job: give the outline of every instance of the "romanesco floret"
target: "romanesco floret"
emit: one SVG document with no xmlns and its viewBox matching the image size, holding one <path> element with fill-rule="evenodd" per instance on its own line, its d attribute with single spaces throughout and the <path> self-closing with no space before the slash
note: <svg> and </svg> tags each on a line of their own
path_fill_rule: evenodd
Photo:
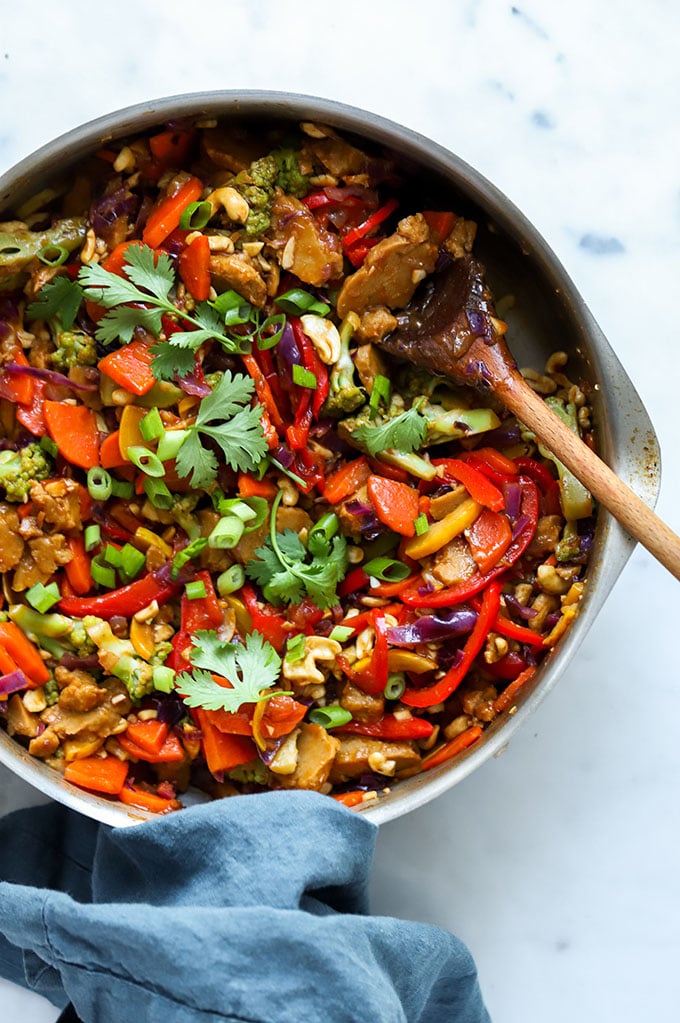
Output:
<svg viewBox="0 0 680 1023">
<path fill-rule="evenodd" d="M 306 195 L 309 189 L 309 177 L 301 172 L 298 152 L 289 148 L 284 148 L 271 153 L 278 167 L 276 183 L 285 193 L 301 198 Z"/>
<path fill-rule="evenodd" d="M 86 631 L 88 626 L 95 624 L 101 620 L 93 616 L 77 619 L 55 612 L 41 614 L 24 603 L 10 606 L 9 613 L 10 619 L 21 628 L 23 632 L 43 649 L 47 650 L 55 659 L 59 659 L 66 653 L 74 653 L 81 657 L 91 655 L 97 649 Z"/>
<path fill-rule="evenodd" d="M 57 347 L 51 355 L 51 361 L 54 368 L 67 373 L 70 368 L 80 365 L 91 366 L 95 365 L 97 361 L 97 353 L 95 339 L 83 331 L 61 331 L 56 334 L 55 340 Z"/>
<path fill-rule="evenodd" d="M 43 691 L 45 700 L 48 706 L 52 706 L 58 702 L 59 694 L 59 688 L 55 679 L 51 678 L 43 685 Z"/>
<path fill-rule="evenodd" d="M 12 502 L 25 503 L 28 499 L 28 495 L 33 483 L 48 478 L 53 472 L 52 461 L 38 443 L 32 442 L 16 452 L 9 450 L 0 452 L 0 487 L 5 489 L 5 499 Z"/>
<path fill-rule="evenodd" d="M 99 619 L 93 618 L 85 625 L 88 635 L 96 646 L 99 663 L 107 674 L 113 675 L 123 681 L 133 701 L 137 702 L 153 691 L 153 668 L 150 664 L 138 657 L 132 644 L 129 640 L 115 636 L 109 623 Z M 89 621 L 84 619 L 84 624 Z"/>
<path fill-rule="evenodd" d="M 266 156 L 253 162 L 247 172 L 241 172 L 232 180 L 232 185 L 239 190 L 248 203 L 250 210 L 245 227 L 247 236 L 251 238 L 259 236 L 269 228 L 271 221 L 271 204 L 278 171 L 276 160 L 271 156 Z"/>
</svg>

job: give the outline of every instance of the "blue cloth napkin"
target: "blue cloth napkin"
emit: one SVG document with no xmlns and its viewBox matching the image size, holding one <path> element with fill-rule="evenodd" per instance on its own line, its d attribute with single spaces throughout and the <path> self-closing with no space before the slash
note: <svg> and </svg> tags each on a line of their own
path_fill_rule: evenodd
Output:
<svg viewBox="0 0 680 1023">
<path fill-rule="evenodd" d="M 0 821 L 0 969 L 2 976 L 32 988 L 61 1008 L 70 1000 L 84 1023 L 183 1023 L 187 1021 L 250 1023 L 417 1023 L 488 1023 L 471 954 L 456 937 L 436 927 L 368 914 L 367 890 L 377 830 L 373 824 L 329 798 L 310 792 L 279 792 L 215 801 L 122 830 L 105 827 L 55 804 L 15 812 Z"/>
</svg>

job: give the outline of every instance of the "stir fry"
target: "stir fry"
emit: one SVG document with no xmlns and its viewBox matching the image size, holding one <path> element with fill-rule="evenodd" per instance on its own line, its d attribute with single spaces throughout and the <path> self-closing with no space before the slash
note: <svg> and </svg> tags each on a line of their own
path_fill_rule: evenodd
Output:
<svg viewBox="0 0 680 1023">
<path fill-rule="evenodd" d="M 214 798 L 269 789 L 312 788 L 354 807 L 381 797 L 400 780 L 437 767 L 478 743 L 490 721 L 508 712 L 577 613 L 593 532 L 593 503 L 584 487 L 506 410 L 449 381 L 402 363 L 381 349 L 420 286 L 452 261 L 470 259 L 477 227 L 451 210 L 419 203 L 391 159 L 361 149 L 321 124 L 270 129 L 196 120 L 107 145 L 22 205 L 0 229 L 0 564 L 4 593 L 0 619 L 0 720 L 14 739 L 76 786 L 158 814 L 178 809 L 189 789 Z M 592 440 L 587 388 L 565 375 L 566 355 L 555 353 L 543 373 L 526 371 L 529 381 L 575 431 Z"/>
</svg>

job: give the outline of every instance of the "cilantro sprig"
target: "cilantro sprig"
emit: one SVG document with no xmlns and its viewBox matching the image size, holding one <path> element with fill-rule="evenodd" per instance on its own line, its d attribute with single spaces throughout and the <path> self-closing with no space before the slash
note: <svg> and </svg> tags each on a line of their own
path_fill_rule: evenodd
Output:
<svg viewBox="0 0 680 1023">
<path fill-rule="evenodd" d="M 201 707 L 208 710 L 224 710 L 234 713 L 244 704 L 257 702 L 268 699 L 281 690 L 266 692 L 279 680 L 282 660 L 268 641 L 257 630 L 247 634 L 244 644 L 221 641 L 214 630 L 197 632 L 192 638 L 193 646 L 189 655 L 192 671 L 179 673 L 176 680 L 176 687 L 185 703 L 191 707 Z M 212 673 L 227 679 L 232 688 L 224 687 L 213 680 Z"/>
<path fill-rule="evenodd" d="M 36 299 L 27 306 L 26 313 L 28 319 L 37 319 L 52 320 L 58 318 L 65 330 L 69 330 L 74 323 L 83 299 L 83 290 L 75 281 L 71 281 L 67 276 L 57 276 L 40 290 Z"/>
<path fill-rule="evenodd" d="M 272 505 L 270 533 L 265 545 L 255 550 L 254 557 L 246 567 L 246 574 L 261 586 L 265 599 L 277 607 L 285 603 L 299 603 L 307 596 L 320 610 L 331 607 L 338 603 L 337 585 L 344 577 L 347 567 L 347 544 L 343 536 L 334 536 L 328 543 L 325 551 L 312 556 L 296 532 L 288 529 L 279 534 L 276 529 L 276 512 L 283 494 L 281 490 Z"/>
<path fill-rule="evenodd" d="M 351 435 L 358 445 L 364 449 L 371 455 L 376 455 L 387 450 L 394 449 L 408 453 L 415 451 L 421 446 L 425 438 L 427 427 L 427 421 L 415 405 L 409 409 L 380 425 L 366 423 L 355 428 Z"/>
<path fill-rule="evenodd" d="M 228 369 L 214 389 L 201 401 L 195 422 L 186 429 L 176 457 L 176 468 L 180 476 L 191 476 L 190 485 L 195 489 L 205 489 L 216 480 L 219 464 L 215 451 L 204 443 L 206 439 L 213 441 L 221 451 L 224 460 L 233 470 L 252 471 L 262 461 L 268 449 L 261 423 L 262 411 L 258 404 L 250 405 L 254 392 L 253 380 L 241 374 L 233 375 Z"/>
</svg>

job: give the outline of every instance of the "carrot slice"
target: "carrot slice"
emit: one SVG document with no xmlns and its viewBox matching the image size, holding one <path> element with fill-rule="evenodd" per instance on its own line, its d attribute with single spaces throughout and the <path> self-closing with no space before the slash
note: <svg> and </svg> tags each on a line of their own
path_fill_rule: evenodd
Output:
<svg viewBox="0 0 680 1023">
<path fill-rule="evenodd" d="M 86 789 L 110 795 L 118 795 L 121 791 L 126 780 L 129 768 L 128 763 L 113 756 L 99 757 L 93 756 L 70 762 L 65 768 L 64 775 L 66 780 Z"/>
<path fill-rule="evenodd" d="M 12 621 L 0 622 L 0 643 L 6 654 L 25 674 L 32 688 L 36 688 L 48 681 L 50 677 L 50 673 L 41 657 L 36 645 L 30 641 L 21 629 Z"/>
<path fill-rule="evenodd" d="M 478 516 L 465 532 L 465 536 L 473 558 L 481 572 L 485 574 L 495 566 L 509 547 L 512 539 L 512 531 L 509 521 L 505 515 L 484 507 Z"/>
<path fill-rule="evenodd" d="M 359 805 L 363 802 L 364 795 L 363 791 L 354 790 L 347 792 L 333 795 L 332 798 L 337 801 L 350 808 Z"/>
<path fill-rule="evenodd" d="M 125 733 L 134 743 L 147 752 L 158 754 L 166 741 L 169 731 L 169 725 L 156 719 L 129 723 Z"/>
<path fill-rule="evenodd" d="M 63 402 L 45 400 L 44 405 L 44 414 L 48 431 L 63 457 L 74 465 L 87 469 L 99 465 L 99 434 L 95 413 L 84 405 L 73 405 Z"/>
<path fill-rule="evenodd" d="M 511 706 L 518 692 L 526 682 L 527 682 L 536 674 L 536 666 L 530 666 L 520 673 L 506 688 L 497 698 L 493 704 L 493 708 L 496 713 L 500 714 Z"/>
<path fill-rule="evenodd" d="M 421 770 L 425 771 L 434 768 L 451 759 L 476 742 L 481 736 L 484 728 L 475 725 L 468 728 L 438 749 L 424 758 L 421 765 Z"/>
<path fill-rule="evenodd" d="M 362 456 L 340 467 L 326 479 L 323 490 L 324 499 L 331 504 L 339 503 L 366 483 L 371 473 L 365 457 Z"/>
<path fill-rule="evenodd" d="M 208 768 L 212 774 L 230 770 L 255 758 L 257 754 L 253 740 L 246 736 L 225 733 L 216 728 L 207 717 L 205 712 L 199 708 L 193 708 L 192 712 L 202 732 L 202 747 Z"/>
<path fill-rule="evenodd" d="M 125 466 L 130 464 L 121 454 L 119 445 L 120 431 L 116 430 L 105 437 L 100 448 L 100 462 L 102 467 L 107 469 Z"/>
<path fill-rule="evenodd" d="M 395 532 L 407 537 L 412 537 L 415 533 L 415 521 L 418 516 L 418 491 L 407 484 L 376 475 L 369 475 L 367 483 L 368 493 L 379 520 Z"/>
<path fill-rule="evenodd" d="M 120 802 L 133 807 L 159 814 L 164 814 L 175 811 L 181 806 L 178 800 L 165 798 L 128 784 L 123 786 L 118 795 Z"/>
<path fill-rule="evenodd" d="M 177 762 L 183 760 L 185 756 L 185 752 L 181 742 L 175 734 L 170 732 L 157 753 L 151 752 L 135 742 L 128 736 L 127 731 L 122 733 L 117 737 L 120 745 L 128 754 L 148 763 L 162 763 Z"/>
<path fill-rule="evenodd" d="M 86 553 L 83 536 L 69 537 L 67 541 L 73 559 L 64 566 L 66 576 L 75 594 L 84 595 L 91 591 L 93 583 L 90 565 L 90 559 Z"/>
<path fill-rule="evenodd" d="M 191 177 L 172 195 L 165 198 L 160 203 L 151 213 L 147 220 L 142 237 L 145 244 L 155 249 L 179 226 L 181 215 L 189 204 L 200 199 L 203 188 L 202 182 L 197 178 Z"/>
<path fill-rule="evenodd" d="M 142 396 L 150 391 L 157 382 L 151 371 L 151 366 L 154 357 L 149 347 L 140 341 L 132 341 L 102 358 L 98 364 L 98 369 L 112 379 L 118 386 L 135 395 Z"/>
<path fill-rule="evenodd" d="M 276 495 L 278 487 L 270 480 L 264 479 L 260 481 L 247 473 L 241 472 L 238 477 L 238 483 L 237 487 L 239 495 L 243 497 L 260 496 L 266 498 L 272 498 Z"/>
</svg>

